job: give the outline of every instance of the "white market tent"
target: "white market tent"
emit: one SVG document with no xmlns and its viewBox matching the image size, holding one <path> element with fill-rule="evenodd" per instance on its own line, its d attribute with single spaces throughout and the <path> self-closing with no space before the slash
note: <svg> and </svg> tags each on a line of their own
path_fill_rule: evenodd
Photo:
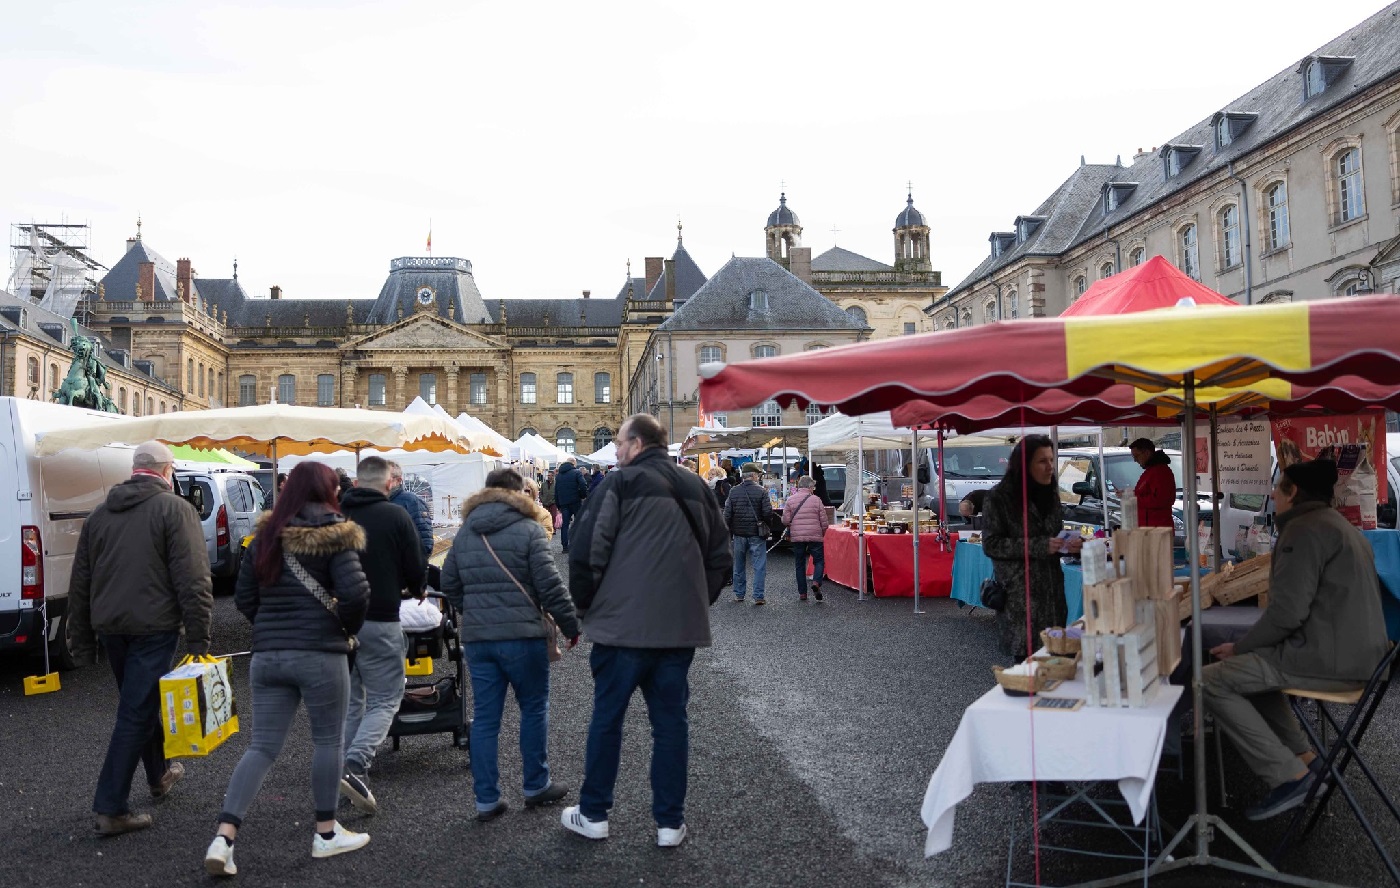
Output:
<svg viewBox="0 0 1400 888">
<path fill-rule="evenodd" d="M 582 458 L 594 463 L 605 465 L 616 465 L 617 461 L 616 442 L 610 442 L 595 452 L 582 457 Z"/>
<path fill-rule="evenodd" d="M 575 455 L 562 450 L 537 434 L 527 433 L 515 441 L 513 446 L 520 448 L 523 457 L 527 459 L 541 459 L 552 465 L 556 465 L 565 459 L 574 457 Z"/>
<path fill-rule="evenodd" d="M 361 450 L 359 458 L 376 455 L 398 463 L 403 467 L 406 486 L 429 502 L 435 524 L 457 524 L 460 520 L 459 506 L 467 497 L 484 488 L 486 474 L 501 466 L 501 460 L 481 453 L 462 454 L 449 452 L 440 453 L 396 450 Z M 279 461 L 285 471 L 304 461 L 320 462 L 336 469 L 343 469 L 353 478 L 358 461 L 354 452 L 341 450 L 332 453 L 285 457 Z"/>
<path fill-rule="evenodd" d="M 509 450 L 513 445 L 510 439 L 493 429 L 483 421 L 464 412 L 458 414 L 455 420 L 458 424 L 472 434 L 479 434 L 485 436 L 486 440 L 491 443 L 494 449 L 498 449 L 502 456 L 509 456 Z"/>
</svg>

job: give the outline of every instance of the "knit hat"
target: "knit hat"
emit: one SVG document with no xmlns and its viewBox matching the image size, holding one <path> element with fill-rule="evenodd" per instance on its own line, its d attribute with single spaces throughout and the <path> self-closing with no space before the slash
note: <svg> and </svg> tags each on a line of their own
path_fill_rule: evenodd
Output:
<svg viewBox="0 0 1400 888">
<path fill-rule="evenodd" d="M 750 474 L 762 476 L 763 470 L 757 463 L 749 462 L 743 465 L 740 470 L 741 474 L 748 475 Z"/>
<path fill-rule="evenodd" d="M 161 442 L 152 440 L 141 444 L 135 448 L 133 455 L 133 469 L 151 469 L 160 465 L 168 465 L 174 463 L 174 456 L 170 448 Z"/>
<path fill-rule="evenodd" d="M 1283 470 L 1284 475 L 1301 491 L 1309 498 L 1326 502 L 1331 500 L 1338 477 L 1337 462 L 1327 459 L 1316 459 L 1310 461 L 1292 464 Z"/>
</svg>

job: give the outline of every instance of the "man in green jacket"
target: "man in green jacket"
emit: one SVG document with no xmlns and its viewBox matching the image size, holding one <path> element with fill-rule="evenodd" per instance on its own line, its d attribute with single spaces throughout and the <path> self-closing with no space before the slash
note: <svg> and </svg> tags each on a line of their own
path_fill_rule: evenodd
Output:
<svg viewBox="0 0 1400 888">
<path fill-rule="evenodd" d="M 172 489 L 174 455 L 166 445 L 153 440 L 134 449 L 132 478 L 114 487 L 84 523 L 73 560 L 68 603 L 68 642 L 78 662 L 94 661 L 99 636 L 106 651 L 119 693 L 117 716 L 94 798 L 97 832 L 108 837 L 151 826 L 151 814 L 131 814 L 128 802 L 137 762 L 143 762 L 152 798 L 162 798 L 185 773 L 181 762 L 166 763 L 160 717 L 159 678 L 170 670 L 183 626 L 187 651 L 195 656 L 209 653 L 212 598 L 210 566 L 198 513 Z"/>
<path fill-rule="evenodd" d="M 1259 620 L 1241 640 L 1216 646 L 1210 652 L 1221 661 L 1203 670 L 1204 703 L 1248 763 L 1271 789 L 1263 801 L 1245 811 L 1250 820 L 1267 819 L 1303 804 L 1314 776 L 1314 755 L 1282 692 L 1286 688 L 1336 692 L 1354 690 L 1364 685 L 1388 649 L 1373 552 L 1367 539 L 1330 505 L 1338 475 L 1335 461 L 1316 460 L 1292 465 L 1284 469 L 1273 492 L 1280 534 L 1271 560 L 1269 602 Z"/>
</svg>

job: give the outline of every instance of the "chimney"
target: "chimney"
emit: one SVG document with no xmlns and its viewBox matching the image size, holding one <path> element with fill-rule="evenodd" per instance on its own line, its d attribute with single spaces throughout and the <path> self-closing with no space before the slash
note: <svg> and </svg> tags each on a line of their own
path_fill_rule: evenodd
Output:
<svg viewBox="0 0 1400 888">
<path fill-rule="evenodd" d="M 126 252 L 128 252 L 136 246 L 140 242 L 139 239 L 140 238 L 133 237 L 126 239 Z"/>
<path fill-rule="evenodd" d="M 663 268 L 663 260 L 659 257 L 647 257 L 645 260 L 645 291 L 640 297 L 644 299 L 651 291 L 657 281 L 661 276 Z"/>
<path fill-rule="evenodd" d="M 270 287 L 270 298 L 273 300 L 280 300 L 282 296 L 282 288 L 276 284 Z"/>
<path fill-rule="evenodd" d="M 810 285 L 812 280 L 811 255 L 811 247 L 792 247 L 789 252 L 789 269 L 793 275 Z"/>
<path fill-rule="evenodd" d="M 179 258 L 177 262 L 177 287 L 184 301 L 189 302 L 193 300 L 193 289 L 192 280 L 194 272 L 192 268 L 191 260 L 187 258 Z"/>
<path fill-rule="evenodd" d="M 155 297 L 155 275 L 154 262 L 139 262 L 138 271 L 138 298 L 142 301 L 153 301 Z"/>
<path fill-rule="evenodd" d="M 1154 152 L 1149 151 L 1145 151 L 1139 147 L 1131 160 L 1135 163 L 1142 159 L 1150 156 Z"/>
<path fill-rule="evenodd" d="M 590 298 L 591 292 L 590 290 L 582 290 L 582 296 L 585 300 Z"/>
<path fill-rule="evenodd" d="M 664 263 L 666 281 L 665 288 L 665 301 L 674 305 L 676 293 L 675 288 L 676 284 L 675 259 L 666 259 Z"/>
</svg>

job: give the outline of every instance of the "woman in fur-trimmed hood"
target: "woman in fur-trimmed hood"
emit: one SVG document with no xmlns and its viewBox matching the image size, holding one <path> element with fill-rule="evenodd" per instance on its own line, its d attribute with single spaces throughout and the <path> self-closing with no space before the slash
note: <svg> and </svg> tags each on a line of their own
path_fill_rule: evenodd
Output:
<svg viewBox="0 0 1400 888">
<path fill-rule="evenodd" d="M 462 507 L 463 523 L 441 568 L 444 595 L 461 613 L 462 634 L 472 680 L 475 710 L 471 731 L 473 782 L 479 821 L 493 820 L 507 809 L 498 789 L 497 751 L 499 729 L 507 687 L 513 688 L 521 709 L 520 727 L 525 804 L 530 807 L 558 802 L 569 790 L 551 780 L 547 759 L 549 664 L 542 610 L 550 615 L 572 647 L 580 631 L 572 602 L 548 545 L 552 523 L 548 512 L 524 493 L 524 480 L 515 470 L 503 469 L 488 474 L 485 488 L 469 498 Z"/>
</svg>

